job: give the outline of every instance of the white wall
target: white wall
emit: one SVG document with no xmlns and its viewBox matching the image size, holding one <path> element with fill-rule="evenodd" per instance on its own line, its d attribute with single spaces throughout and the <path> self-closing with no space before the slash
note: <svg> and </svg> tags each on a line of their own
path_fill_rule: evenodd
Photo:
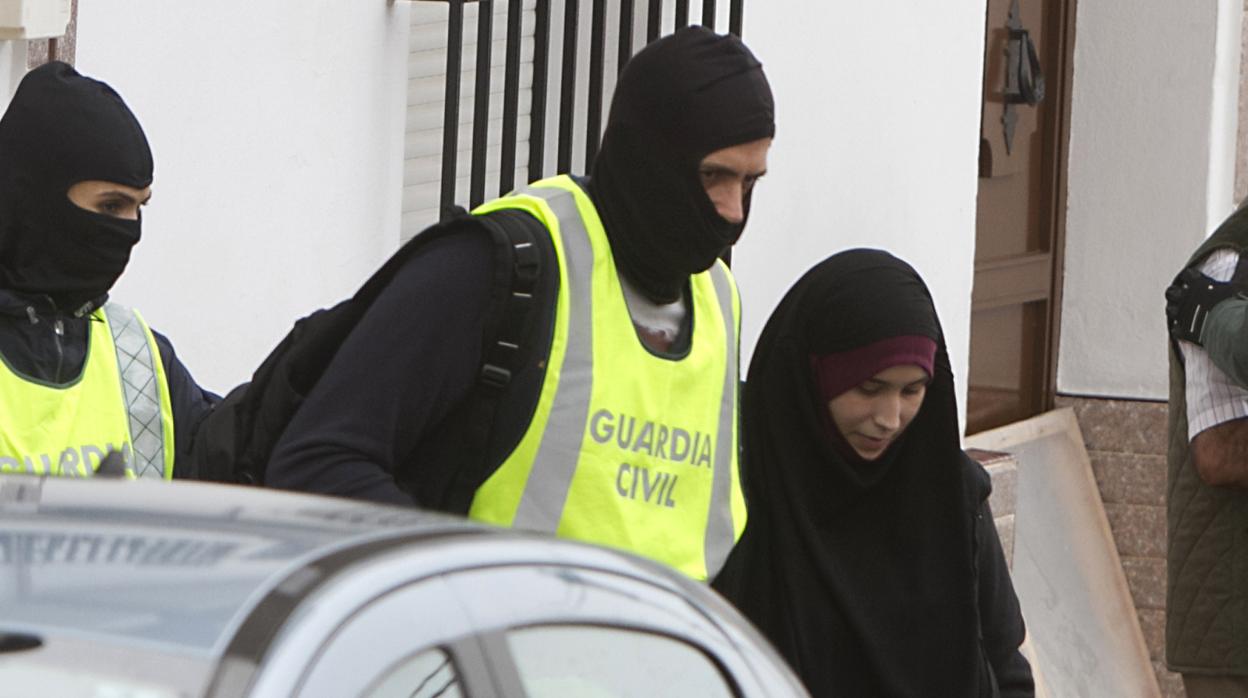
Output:
<svg viewBox="0 0 1248 698">
<path fill-rule="evenodd" d="M 751 353 L 768 315 L 788 288 L 804 271 L 835 251 L 861 246 L 884 248 L 912 263 L 932 289 L 944 329 L 964 411 L 974 246 L 985 3 L 980 0 L 956 3 L 866 3 L 845 1 L 757 0 L 747 2 L 744 39 L 764 63 L 777 102 L 777 132 L 766 176 L 756 192 L 749 225 L 732 258 L 743 296 L 743 361 Z"/>
<path fill-rule="evenodd" d="M 1231 210 L 1241 7 L 1238 0 L 1192 3 L 1143 0 L 1132 3 L 1078 2 L 1072 103 L 1064 290 L 1057 388 L 1064 393 L 1124 398 L 1165 399 L 1167 377 L 1163 290 L 1194 248 Z"/>
<path fill-rule="evenodd" d="M 246 378 L 297 317 L 349 295 L 397 245 L 400 210 L 409 5 L 381 0 L 292 0 L 185 2 L 162 0 L 92 0 L 79 6 L 77 68 L 112 84 L 125 97 L 145 128 L 156 162 L 153 200 L 144 213 L 144 236 L 113 297 L 141 308 L 151 324 L 171 338 L 184 362 L 204 386 L 223 391 Z"/>
<path fill-rule="evenodd" d="M 78 67 L 113 83 L 132 105 L 147 130 L 156 155 L 156 194 L 145 215 L 145 237 L 114 296 L 141 306 L 154 325 L 171 336 L 186 362 L 205 385 L 222 390 L 245 378 L 297 315 L 346 295 L 392 250 L 398 238 L 408 6 L 373 0 L 271 0 L 267 2 L 170 3 L 157 0 L 96 0 L 79 8 Z M 797 276 L 828 254 L 857 245 L 887 248 L 915 265 L 931 287 L 946 330 L 960 395 L 964 397 L 969 327 L 984 21 L 983 1 L 934 5 L 767 0 L 747 3 L 745 39 L 765 63 L 776 94 L 778 133 L 768 176 L 757 194 L 750 224 L 734 258 L 745 303 L 744 345 L 747 358 L 770 311 Z"/>
</svg>

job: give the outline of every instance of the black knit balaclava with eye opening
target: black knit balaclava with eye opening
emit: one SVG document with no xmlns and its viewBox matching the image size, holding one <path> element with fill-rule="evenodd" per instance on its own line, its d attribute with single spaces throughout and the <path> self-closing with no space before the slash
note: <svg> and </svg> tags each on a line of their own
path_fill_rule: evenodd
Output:
<svg viewBox="0 0 1248 698">
<path fill-rule="evenodd" d="M 34 69 L 24 77 L 0 123 L 0 288 L 49 296 L 62 310 L 73 310 L 104 296 L 124 271 L 132 248 L 140 239 L 140 221 L 122 219 L 82 209 L 68 199 L 67 192 L 74 183 L 98 179 L 143 190 L 152 182 L 153 162 L 148 142 L 135 116 L 112 87 L 81 75 L 66 63 L 52 62 Z"/>
<path fill-rule="evenodd" d="M 678 300 L 688 276 L 708 269 L 740 236 L 745 223 L 732 224 L 722 218 L 705 192 L 698 172 L 702 159 L 716 150 L 774 136 L 774 101 L 761 64 L 737 37 L 715 33 L 702 27 L 686 27 L 647 46 L 628 62 L 617 84 L 600 150 L 592 166 L 590 187 L 593 199 L 605 226 L 617 267 L 651 300 L 664 303 Z M 748 216 L 749 193 L 742 204 Z"/>
</svg>

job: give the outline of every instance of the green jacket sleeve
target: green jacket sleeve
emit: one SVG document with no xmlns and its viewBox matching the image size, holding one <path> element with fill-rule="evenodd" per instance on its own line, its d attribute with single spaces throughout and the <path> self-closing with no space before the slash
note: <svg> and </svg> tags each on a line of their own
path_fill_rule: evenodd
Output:
<svg viewBox="0 0 1248 698">
<path fill-rule="evenodd" d="M 1204 347 L 1215 365 L 1233 379 L 1236 384 L 1248 388 L 1248 298 L 1236 296 L 1217 304 L 1210 313 L 1205 325 L 1202 338 Z"/>
</svg>

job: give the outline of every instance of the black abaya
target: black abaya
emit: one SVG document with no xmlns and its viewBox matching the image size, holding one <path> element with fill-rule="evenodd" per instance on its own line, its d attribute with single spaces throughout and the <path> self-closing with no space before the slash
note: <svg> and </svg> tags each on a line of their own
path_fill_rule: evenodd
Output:
<svg viewBox="0 0 1248 698">
<path fill-rule="evenodd" d="M 768 636 L 817 696 L 996 696 L 992 665 L 998 663 L 1029 694 L 1030 675 L 1018 679 L 1023 624 L 995 536 L 978 536 L 987 476 L 961 452 L 952 372 L 930 295 L 915 271 L 893 256 L 875 250 L 854 250 L 833 256 L 807 273 L 792 289 L 769 320 L 754 354 L 743 398 L 743 477 L 750 515 L 745 534 L 715 585 Z M 827 405 L 817 389 L 809 357 L 837 353 L 903 335 L 926 335 L 937 342 L 934 370 L 922 406 L 907 430 L 878 460 L 865 461 L 847 453 L 828 437 Z M 980 580 L 991 574 L 993 608 L 983 609 Z M 985 624 L 995 646 L 990 648 L 980 639 Z"/>
</svg>

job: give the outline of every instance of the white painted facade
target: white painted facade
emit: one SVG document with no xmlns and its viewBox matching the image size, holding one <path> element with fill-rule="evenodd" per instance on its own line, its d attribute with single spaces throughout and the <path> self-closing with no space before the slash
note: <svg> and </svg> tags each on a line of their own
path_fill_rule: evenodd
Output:
<svg viewBox="0 0 1248 698">
<path fill-rule="evenodd" d="M 974 245 L 985 3 L 981 0 L 958 3 L 892 3 L 806 2 L 802 0 L 756 0 L 747 4 L 744 37 L 765 65 L 776 98 L 777 130 L 766 177 L 758 186 L 748 227 L 732 258 L 743 298 L 743 357 L 748 357 L 772 308 L 803 271 L 837 250 L 862 246 L 884 248 L 912 263 L 930 286 L 944 327 L 961 405 L 965 400 Z"/>
<path fill-rule="evenodd" d="M 1147 0 L 1139 3 L 1078 3 L 1074 64 L 1064 289 L 1058 379 L 1058 392 L 1119 398 L 1166 399 L 1168 378 L 1163 291 L 1189 254 L 1232 210 L 1242 2 L 1236 0 L 1184 3 Z"/>
<path fill-rule="evenodd" d="M 154 326 L 169 335 L 186 363 L 205 386 L 222 392 L 246 377 L 296 317 L 348 295 L 400 242 L 412 5 L 402 0 L 272 0 L 265 2 L 170 3 L 159 0 L 91 0 L 78 9 L 77 67 L 116 86 L 140 117 L 156 155 L 155 197 L 145 212 L 144 238 L 114 296 L 142 308 Z M 942 317 L 961 399 L 966 393 L 985 2 L 899 4 L 753 0 L 747 2 L 745 38 L 765 64 L 776 96 L 778 131 L 767 177 L 759 186 L 748 228 L 733 257 L 744 303 L 744 347 L 747 358 L 771 309 L 799 274 L 830 253 L 853 246 L 883 247 L 912 262 L 928 281 Z M 1162 398 L 1165 384 L 1161 292 L 1177 264 L 1230 208 L 1240 14 L 1235 0 L 1177 5 L 1147 0 L 1147 7 L 1080 2 L 1076 37 L 1067 244 L 1058 388 L 1065 393 Z M 0 89 L 13 87 L 25 44 L 0 41 Z"/>
<path fill-rule="evenodd" d="M 147 134 L 155 159 L 154 196 L 144 213 L 144 236 L 113 296 L 142 310 L 152 325 L 169 336 L 184 362 L 203 385 L 221 392 L 246 379 L 298 317 L 348 296 L 396 248 L 399 235 L 409 4 L 348 0 L 280 0 L 189 3 L 160 0 L 93 0 L 79 5 L 76 67 L 115 86 L 135 111 Z"/>
</svg>

